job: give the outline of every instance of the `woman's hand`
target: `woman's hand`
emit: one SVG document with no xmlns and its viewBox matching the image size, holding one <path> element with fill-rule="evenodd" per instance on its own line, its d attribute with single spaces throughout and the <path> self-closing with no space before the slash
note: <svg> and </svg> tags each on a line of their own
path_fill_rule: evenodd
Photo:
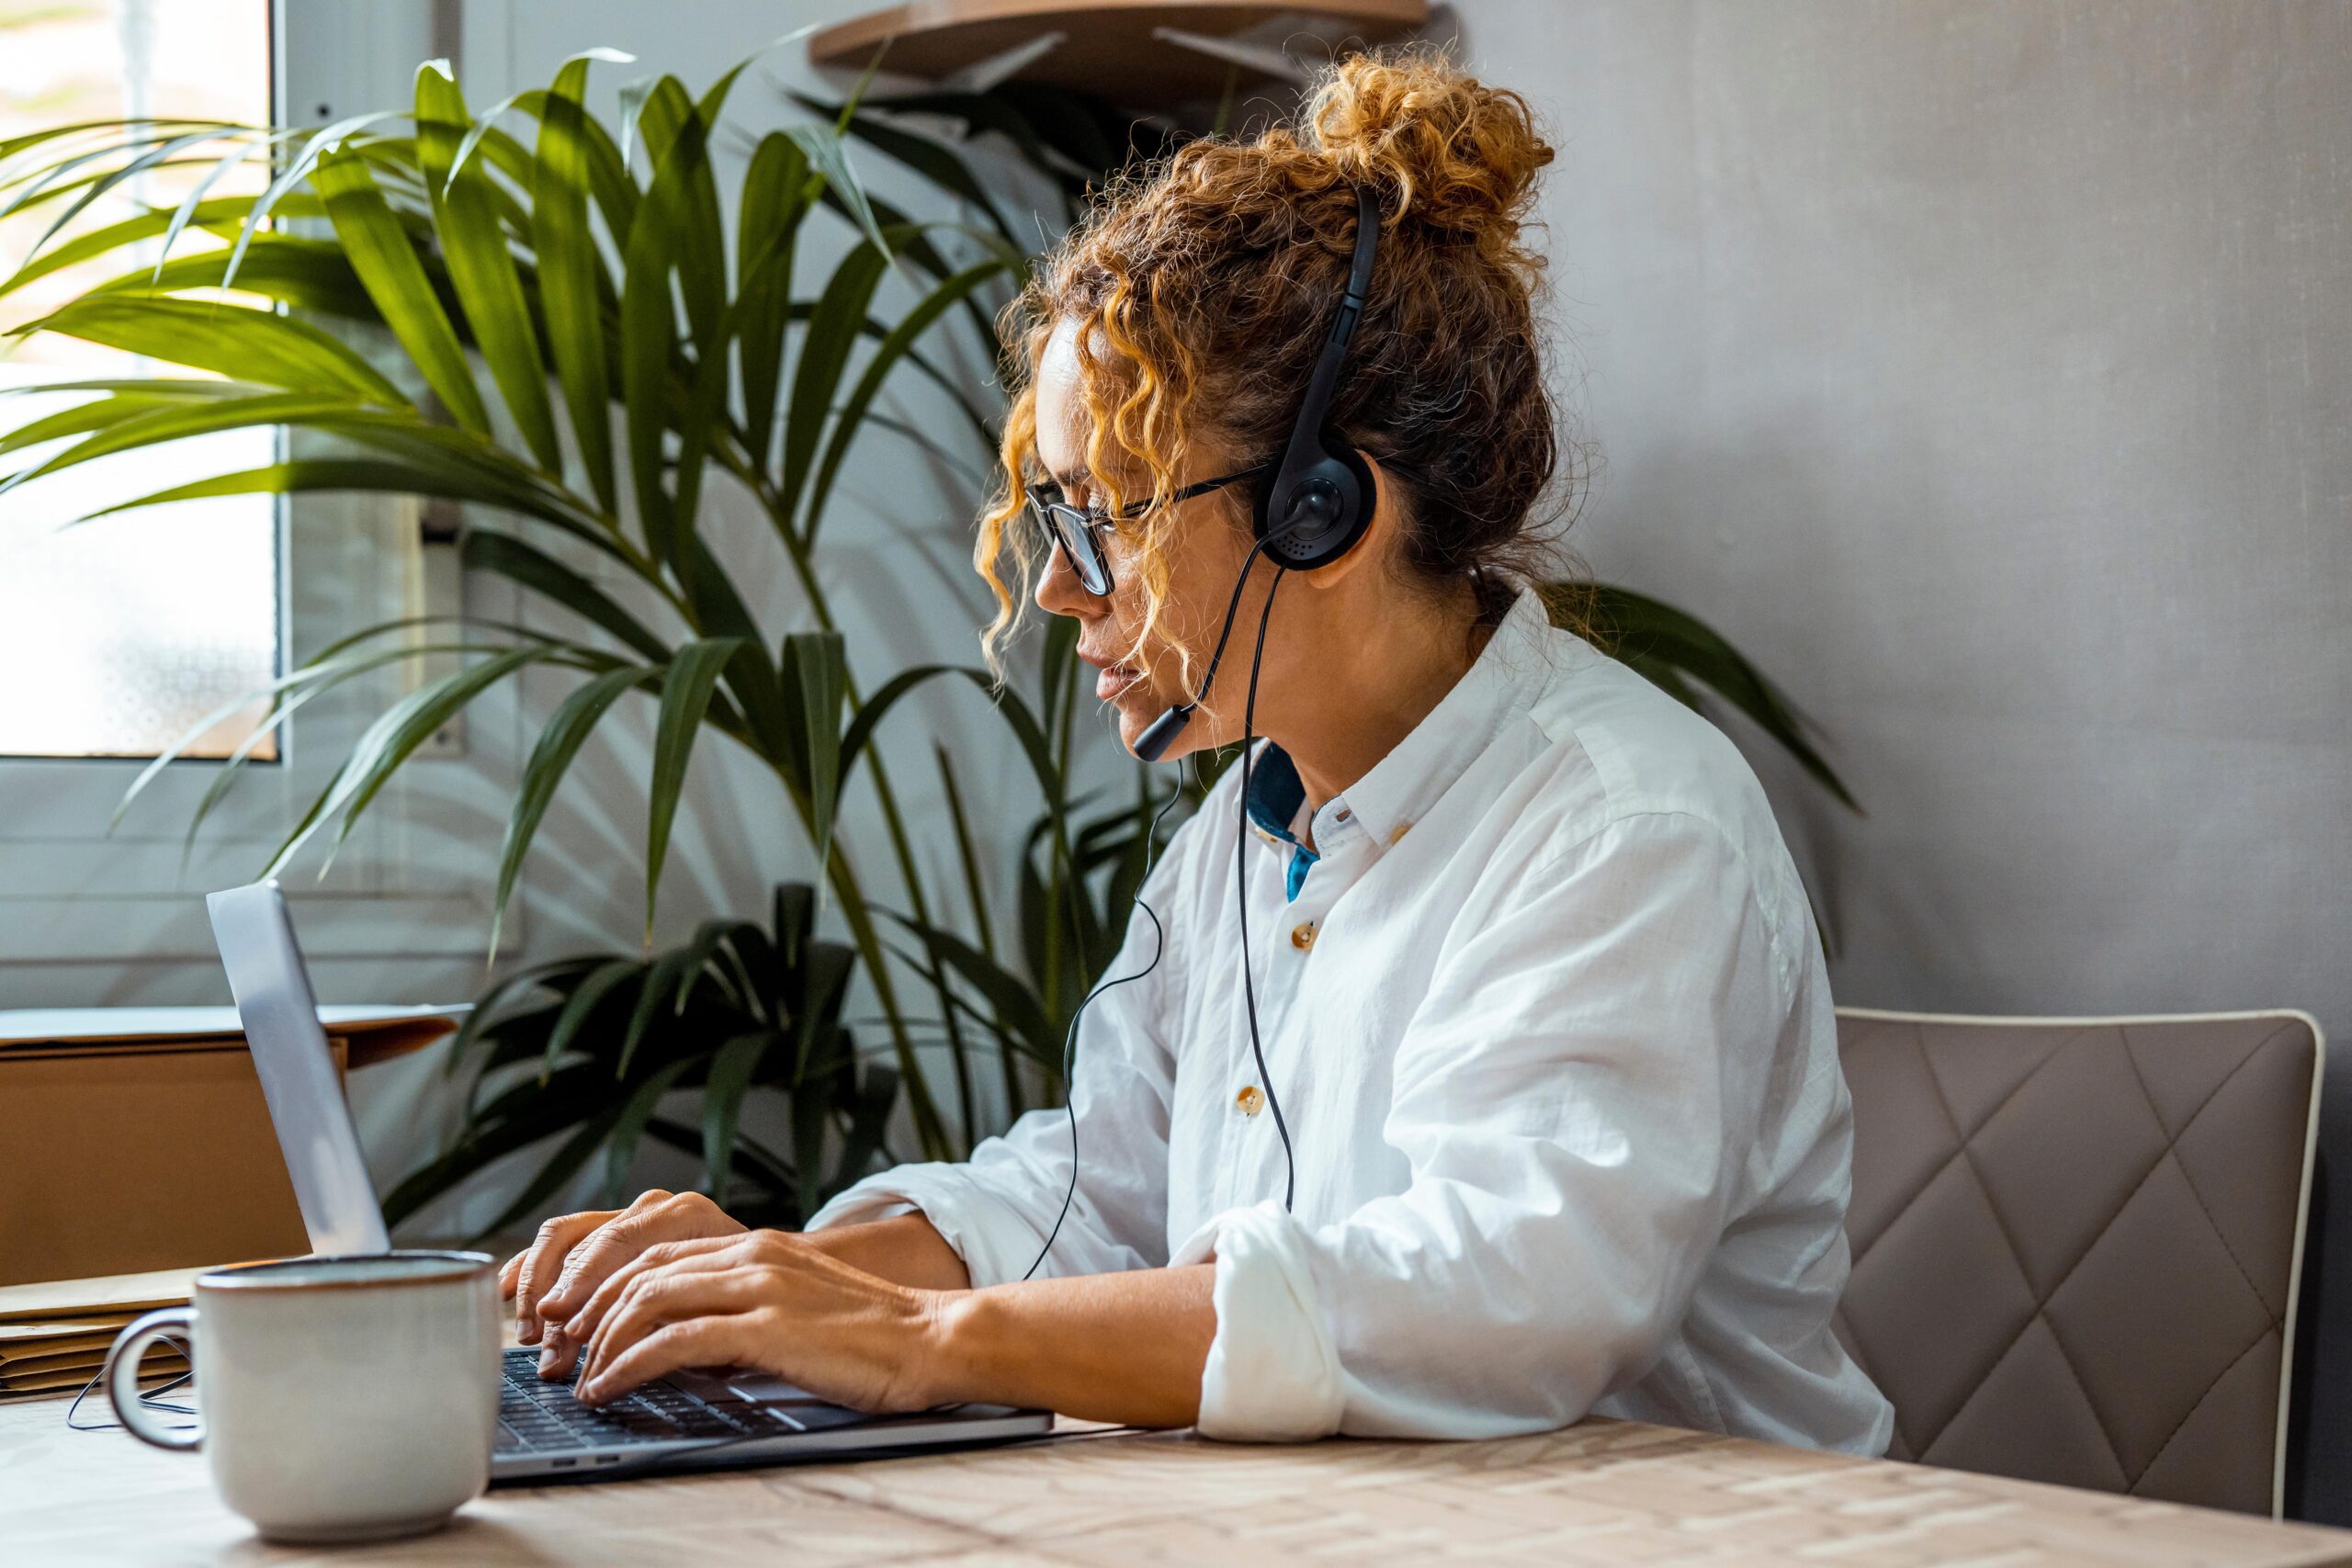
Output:
<svg viewBox="0 0 2352 1568">
<path fill-rule="evenodd" d="M 570 1365 L 587 1335 L 570 1331 L 569 1320 L 616 1270 L 659 1243 L 744 1235 L 745 1229 L 705 1196 L 653 1190 L 643 1194 L 625 1210 L 582 1213 L 550 1219 L 542 1224 L 533 1245 L 506 1262 L 500 1275 L 501 1295 L 516 1300 L 519 1341 L 542 1346 L 541 1374 L 559 1377 Z"/>
<path fill-rule="evenodd" d="M 793 1234 L 760 1232 L 652 1244 L 608 1272 L 563 1329 L 567 1341 L 585 1347 L 574 1393 L 588 1404 L 604 1404 L 662 1374 L 688 1367 L 747 1366 L 777 1375 L 828 1400 L 865 1411 L 917 1411 L 935 1404 L 941 1293 L 898 1285 L 844 1263 Z"/>
</svg>

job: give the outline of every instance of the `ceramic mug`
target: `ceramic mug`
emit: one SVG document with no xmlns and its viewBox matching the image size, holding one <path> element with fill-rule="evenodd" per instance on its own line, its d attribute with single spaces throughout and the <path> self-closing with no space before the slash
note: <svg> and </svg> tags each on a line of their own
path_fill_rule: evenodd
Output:
<svg viewBox="0 0 2352 1568">
<path fill-rule="evenodd" d="M 192 1305 L 149 1313 L 127 1326 L 109 1351 L 104 1376 L 115 1413 L 132 1434 L 159 1448 L 204 1450 L 221 1500 L 269 1537 L 298 1541 L 364 1540 L 435 1529 L 485 1487 L 498 1416 L 501 1325 L 492 1258 L 474 1252 L 392 1251 L 385 1254 L 313 1258 L 208 1271 L 196 1278 Z M 138 1400 L 137 1367 L 147 1346 L 164 1335 L 191 1340 L 203 1425 L 191 1432 L 164 1426 Z"/>
</svg>

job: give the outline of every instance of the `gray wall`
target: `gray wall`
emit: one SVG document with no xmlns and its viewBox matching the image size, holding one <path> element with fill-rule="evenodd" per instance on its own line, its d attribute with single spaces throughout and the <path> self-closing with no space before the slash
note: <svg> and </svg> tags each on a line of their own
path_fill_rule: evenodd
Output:
<svg viewBox="0 0 2352 1568">
<path fill-rule="evenodd" d="M 2352 14 L 2346 4 L 1691 4 L 1470 1 L 1458 7 L 1464 53 L 1482 75 L 1526 92 L 1557 135 L 1545 197 L 1563 369 L 1603 464 L 1573 542 L 1598 575 L 1657 592 L 1713 620 L 1818 718 L 1870 815 L 1854 819 L 1757 754 L 1842 942 L 1832 973 L 1841 1002 L 1976 1012 L 2051 1014 L 2301 1007 L 2352 1041 L 2346 892 L 2352 872 L 2352 650 L 2342 604 L 2352 572 Z M 2323 1117 L 2327 1223 L 2308 1264 L 2318 1330 L 2301 1496 L 2311 1515 L 2352 1520 L 2352 1099 L 2346 1054 Z"/>
</svg>

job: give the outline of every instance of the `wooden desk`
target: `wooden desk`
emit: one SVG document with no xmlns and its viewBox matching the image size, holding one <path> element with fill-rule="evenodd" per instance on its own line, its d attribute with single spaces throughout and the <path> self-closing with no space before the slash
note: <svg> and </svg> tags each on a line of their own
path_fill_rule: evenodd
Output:
<svg viewBox="0 0 2352 1568">
<path fill-rule="evenodd" d="M 2352 1565 L 2352 1533 L 1890 1462 L 1861 1461 L 1639 1425 L 1595 1420 L 1547 1436 L 1469 1444 L 1334 1441 L 1299 1448 L 1237 1448 L 1181 1434 L 1075 1436 L 1025 1448 L 562 1488 L 498 1489 L 469 1506 L 448 1530 L 410 1541 L 343 1549 L 270 1548 L 214 1500 L 201 1458 L 151 1450 L 120 1433 L 68 1431 L 61 1401 L 0 1407 L 0 1562 L 52 1568 L 84 1564 L 362 1563 L 775 1565 L 915 1565 L 1245 1563 L 1305 1561 L 1689 1564 L 2025 1565 Z"/>
</svg>

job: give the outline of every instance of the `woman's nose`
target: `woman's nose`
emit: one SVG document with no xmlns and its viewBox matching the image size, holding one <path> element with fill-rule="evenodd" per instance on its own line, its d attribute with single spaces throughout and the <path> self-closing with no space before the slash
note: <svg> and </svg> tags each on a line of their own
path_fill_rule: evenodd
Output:
<svg viewBox="0 0 2352 1568">
<path fill-rule="evenodd" d="M 1105 601 L 1087 592 L 1060 547 L 1048 547 L 1045 568 L 1033 591 L 1035 603 L 1047 613 L 1082 618 L 1102 613 Z"/>
</svg>

